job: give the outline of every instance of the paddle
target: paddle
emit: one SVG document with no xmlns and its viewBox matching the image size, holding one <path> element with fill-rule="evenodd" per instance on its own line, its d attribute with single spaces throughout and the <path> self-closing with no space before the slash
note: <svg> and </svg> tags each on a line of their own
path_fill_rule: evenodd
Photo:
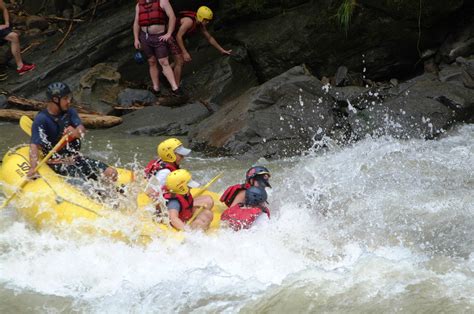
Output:
<svg viewBox="0 0 474 314">
<path fill-rule="evenodd" d="M 30 136 L 31 136 L 32 132 L 32 128 L 33 122 L 28 116 L 22 116 L 19 121 L 20 127 L 24 132 Z"/>
<path fill-rule="evenodd" d="M 41 161 L 35 168 L 33 173 L 36 173 L 42 165 L 43 165 L 51 158 L 53 154 L 57 152 L 68 139 L 68 135 L 64 135 L 61 139 L 53 148 Z M 7 199 L 4 202 L 0 208 L 1 209 L 8 205 L 8 204 L 25 185 L 29 182 L 29 178 L 25 178 L 21 183 L 16 191 Z"/>
<path fill-rule="evenodd" d="M 201 195 L 217 180 L 223 175 L 223 172 L 221 172 L 208 182 L 206 185 L 198 189 L 202 189 L 199 191 L 194 195 L 193 194 L 193 198 L 195 198 Z M 192 217 L 187 221 L 187 225 L 190 225 L 196 218 L 204 209 L 206 207 L 202 206 L 201 206 L 194 212 Z"/>
</svg>

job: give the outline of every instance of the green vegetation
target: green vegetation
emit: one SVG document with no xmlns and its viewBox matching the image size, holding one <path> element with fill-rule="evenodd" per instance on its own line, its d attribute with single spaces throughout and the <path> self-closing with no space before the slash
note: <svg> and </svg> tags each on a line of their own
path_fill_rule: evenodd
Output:
<svg viewBox="0 0 474 314">
<path fill-rule="evenodd" d="M 346 34 L 347 35 L 352 15 L 354 10 L 357 5 L 357 1 L 355 0 L 343 0 L 337 12 L 337 19 L 339 23 L 344 30 Z"/>
</svg>

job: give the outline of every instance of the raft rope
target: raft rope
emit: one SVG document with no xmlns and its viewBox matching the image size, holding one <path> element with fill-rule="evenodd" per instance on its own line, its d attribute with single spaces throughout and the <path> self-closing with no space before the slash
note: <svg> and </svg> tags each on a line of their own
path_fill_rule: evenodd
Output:
<svg viewBox="0 0 474 314">
<path fill-rule="evenodd" d="M 43 175 L 42 178 L 44 181 L 51 189 L 56 196 L 56 202 L 60 203 L 61 202 L 66 202 L 79 207 L 88 211 L 95 214 L 100 217 L 102 217 L 104 216 L 98 213 L 94 210 L 86 207 L 87 206 L 82 205 L 67 199 L 59 195 L 53 187 Z M 81 193 L 80 191 L 77 192 Z"/>
</svg>

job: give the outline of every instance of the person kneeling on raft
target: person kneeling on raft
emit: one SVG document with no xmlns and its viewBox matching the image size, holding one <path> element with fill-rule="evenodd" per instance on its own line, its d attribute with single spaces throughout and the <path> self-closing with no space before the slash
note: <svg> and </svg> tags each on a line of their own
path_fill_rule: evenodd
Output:
<svg viewBox="0 0 474 314">
<path fill-rule="evenodd" d="M 221 221 L 235 231 L 238 231 L 242 229 L 250 229 L 260 217 L 265 217 L 264 212 L 269 220 L 270 218 L 270 209 L 264 205 L 267 204 L 267 194 L 264 188 L 256 187 L 249 187 L 245 192 L 245 203 L 239 203 L 226 209 L 221 216 Z"/>
<path fill-rule="evenodd" d="M 190 187 L 199 187 L 198 183 L 192 180 L 191 174 L 186 169 L 179 169 L 172 172 L 167 176 L 163 196 L 167 200 L 166 205 L 169 215 L 170 222 L 173 227 L 178 230 L 186 230 L 188 225 L 193 229 L 207 230 L 212 222 L 213 216 L 211 209 L 213 206 L 213 202 L 201 202 L 198 200 L 194 200 L 190 192 Z M 197 215 L 193 221 L 191 221 L 192 217 Z"/>
<path fill-rule="evenodd" d="M 157 158 L 151 160 L 147 165 L 145 169 L 145 176 L 148 180 L 146 192 L 148 196 L 156 200 L 159 200 L 166 182 L 168 175 L 180 169 L 180 165 L 184 158 L 192 152 L 191 149 L 184 147 L 183 143 L 178 138 L 168 138 L 157 145 Z M 213 199 L 208 195 L 201 195 L 194 199 L 194 203 L 205 204 L 211 209 L 213 205 Z"/>
<path fill-rule="evenodd" d="M 72 93 L 68 85 L 61 82 L 57 82 L 49 85 L 46 92 L 49 101 L 46 108 L 37 114 L 33 122 L 30 149 L 30 169 L 28 173 L 28 177 L 34 176 L 34 170 L 38 163 L 39 149 L 46 155 L 61 139 L 65 135 L 69 136 L 65 146 L 58 150 L 48 162 L 48 165 L 57 173 L 61 175 L 74 177 L 86 180 L 91 179 L 98 180 L 101 175 L 112 181 L 116 181 L 118 176 L 117 170 L 100 161 L 84 156 L 79 153 L 81 145 L 81 140 L 84 136 L 86 131 L 78 114 L 75 109 L 70 107 L 72 100 Z"/>
<path fill-rule="evenodd" d="M 254 166 L 247 170 L 244 184 L 238 184 L 228 187 L 225 191 L 220 198 L 220 201 L 229 207 L 233 206 L 240 203 L 243 203 L 245 199 L 245 193 L 247 189 L 253 186 L 260 187 L 264 189 L 267 187 L 271 187 L 269 180 L 271 176 L 270 171 L 266 167 L 260 166 Z"/>
</svg>

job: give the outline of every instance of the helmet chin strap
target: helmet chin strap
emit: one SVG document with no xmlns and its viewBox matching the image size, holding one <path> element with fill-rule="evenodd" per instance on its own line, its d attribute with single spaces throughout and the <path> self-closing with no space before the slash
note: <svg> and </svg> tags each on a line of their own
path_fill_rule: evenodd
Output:
<svg viewBox="0 0 474 314">
<path fill-rule="evenodd" d="M 61 108 L 60 103 L 60 98 L 58 98 L 59 100 L 59 102 L 54 101 L 54 100 L 53 98 L 53 103 L 57 105 L 58 108 L 60 113 L 65 113 L 66 111 Z"/>
</svg>

